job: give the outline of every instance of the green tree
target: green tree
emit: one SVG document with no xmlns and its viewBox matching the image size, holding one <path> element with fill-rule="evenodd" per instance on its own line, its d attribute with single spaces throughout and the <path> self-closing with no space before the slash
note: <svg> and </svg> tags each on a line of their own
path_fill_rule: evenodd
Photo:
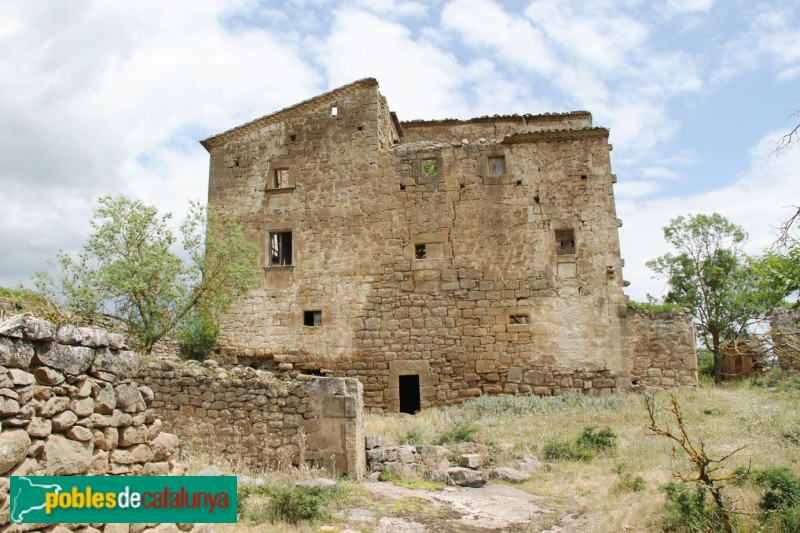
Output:
<svg viewBox="0 0 800 533">
<path fill-rule="evenodd" d="M 58 301 L 73 313 L 88 317 L 103 317 L 125 324 L 136 348 L 148 354 L 157 341 L 194 317 L 214 321 L 229 308 L 234 298 L 253 287 L 256 274 L 257 247 L 246 240 L 239 225 L 234 222 L 223 220 L 217 212 L 198 203 L 191 203 L 188 215 L 181 228 L 185 260 L 172 250 L 178 241 L 168 224 L 171 215 L 159 216 L 155 208 L 122 196 L 103 196 L 98 199 L 100 206 L 94 211 L 91 224 L 94 231 L 76 259 L 62 251 L 57 256 L 55 273 L 36 272 L 35 277 L 37 287 L 41 293 Z"/>
<path fill-rule="evenodd" d="M 797 231 L 800 224 L 800 208 L 797 208 L 794 214 L 782 224 L 779 230 L 778 239 L 770 250 L 760 257 L 756 265 L 759 274 L 769 280 L 776 290 L 780 291 L 788 298 L 795 298 L 794 307 L 800 307 L 800 232 Z"/>
<path fill-rule="evenodd" d="M 717 384 L 722 380 L 721 351 L 723 343 L 745 334 L 749 326 L 781 301 L 782 295 L 761 277 L 741 249 L 747 238 L 746 231 L 715 212 L 711 215 L 680 216 L 672 220 L 664 230 L 665 239 L 676 251 L 647 262 L 647 266 L 668 281 L 669 289 L 664 301 L 685 306 L 691 309 L 699 327 L 701 339 L 714 358 L 714 379 Z"/>
</svg>

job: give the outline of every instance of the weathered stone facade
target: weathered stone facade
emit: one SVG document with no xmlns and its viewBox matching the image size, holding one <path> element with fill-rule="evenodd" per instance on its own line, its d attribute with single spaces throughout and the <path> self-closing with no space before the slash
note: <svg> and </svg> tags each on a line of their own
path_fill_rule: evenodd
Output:
<svg viewBox="0 0 800 533">
<path fill-rule="evenodd" d="M 632 370 L 631 375 L 634 388 L 689 386 L 697 385 L 698 380 L 698 369 L 694 327 L 691 321 L 691 315 L 687 312 L 648 313 L 641 310 L 629 310 L 626 322 L 625 339 L 632 344 L 628 349 L 632 355 Z"/>
<path fill-rule="evenodd" d="M 453 403 L 482 394 L 555 394 L 571 388 L 595 394 L 631 388 L 632 344 L 625 336 L 627 315 L 614 200 L 607 129 L 593 127 L 590 113 L 485 117 L 467 120 L 397 122 L 373 79 L 364 79 L 202 141 L 210 153 L 209 203 L 242 224 L 249 239 L 260 244 L 263 274 L 256 289 L 236 303 L 223 320 L 218 353 L 224 360 L 294 371 L 356 377 L 363 383 L 366 406 L 393 411 Z"/>
<path fill-rule="evenodd" d="M 361 383 L 353 379 L 305 377 L 296 381 L 277 380 L 269 373 L 245 367 L 221 368 L 213 360 L 202 363 L 157 359 L 141 367 L 139 379 L 149 384 L 154 394 L 152 408 L 162 420 L 165 428 L 173 432 L 194 448 L 233 460 L 255 469 L 270 467 L 296 465 L 302 461 L 315 461 L 332 473 L 345 474 L 360 480 L 364 472 L 364 440 L 362 434 L 363 406 Z"/>
</svg>

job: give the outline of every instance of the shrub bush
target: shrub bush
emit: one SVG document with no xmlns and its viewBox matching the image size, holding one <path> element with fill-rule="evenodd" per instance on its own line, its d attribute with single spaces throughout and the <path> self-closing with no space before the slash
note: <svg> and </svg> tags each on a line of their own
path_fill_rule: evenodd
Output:
<svg viewBox="0 0 800 533">
<path fill-rule="evenodd" d="M 795 532 L 800 531 L 800 478 L 788 468 L 782 467 L 775 467 L 753 473 L 753 481 L 765 490 L 759 503 L 759 508 L 767 513 L 762 518 L 762 522 L 766 525 L 776 527 L 779 531 L 788 532 Z"/>
<path fill-rule="evenodd" d="M 610 427 L 606 427 L 596 432 L 596 426 L 589 426 L 584 429 L 576 441 L 576 446 L 599 452 L 603 451 L 616 449 L 617 441 L 617 436 Z"/>
<path fill-rule="evenodd" d="M 325 489 L 317 487 L 289 486 L 276 487 L 272 492 L 268 507 L 270 520 L 296 524 L 302 520 L 315 521 L 323 518 L 322 506 L 326 499 Z"/>
<path fill-rule="evenodd" d="M 591 449 L 579 446 L 572 442 L 564 441 L 552 441 L 545 444 L 542 451 L 542 455 L 546 460 L 563 461 L 590 461 L 596 456 L 595 452 Z"/>
<path fill-rule="evenodd" d="M 702 487 L 697 487 L 692 491 L 684 485 L 671 482 L 662 488 L 666 495 L 665 516 L 662 526 L 664 531 L 680 533 L 709 532 L 723 531 L 718 509 L 709 503 L 706 490 Z"/>
</svg>

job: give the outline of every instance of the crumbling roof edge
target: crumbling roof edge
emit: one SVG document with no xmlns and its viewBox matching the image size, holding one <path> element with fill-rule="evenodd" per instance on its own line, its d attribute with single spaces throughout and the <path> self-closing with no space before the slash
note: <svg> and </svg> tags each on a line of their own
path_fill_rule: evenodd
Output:
<svg viewBox="0 0 800 533">
<path fill-rule="evenodd" d="M 591 120 L 592 116 L 590 112 L 581 110 L 561 113 L 527 114 L 500 115 L 476 117 L 468 119 L 458 119 L 450 118 L 438 120 L 426 120 L 418 119 L 407 121 L 402 121 L 401 124 L 406 127 L 412 127 L 417 125 L 436 126 L 436 125 L 449 126 L 461 124 L 492 122 L 498 120 L 517 120 L 527 122 L 545 122 L 554 119 L 572 117 L 585 117 Z"/>
<path fill-rule="evenodd" d="M 609 134 L 609 129 L 600 127 L 589 128 L 570 130 L 565 129 L 511 134 L 503 139 L 499 144 L 520 144 L 538 142 L 546 142 L 565 141 L 595 138 L 602 138 L 607 139 Z"/>
<path fill-rule="evenodd" d="M 298 110 L 330 100 L 347 93 L 359 87 L 378 87 L 378 81 L 374 78 L 363 78 L 353 82 L 305 100 L 293 105 L 253 120 L 202 140 L 200 144 L 210 152 L 211 148 L 221 145 L 237 135 L 243 134 L 284 119 Z"/>
</svg>

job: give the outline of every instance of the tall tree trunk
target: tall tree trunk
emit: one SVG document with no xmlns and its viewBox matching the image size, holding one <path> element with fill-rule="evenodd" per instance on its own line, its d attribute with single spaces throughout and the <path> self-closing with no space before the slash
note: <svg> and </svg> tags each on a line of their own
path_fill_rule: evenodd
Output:
<svg viewBox="0 0 800 533">
<path fill-rule="evenodd" d="M 715 384 L 720 384 L 722 380 L 722 356 L 721 352 L 720 345 L 719 333 L 714 332 L 716 333 L 712 333 L 712 348 L 714 360 L 714 380 Z"/>
</svg>

